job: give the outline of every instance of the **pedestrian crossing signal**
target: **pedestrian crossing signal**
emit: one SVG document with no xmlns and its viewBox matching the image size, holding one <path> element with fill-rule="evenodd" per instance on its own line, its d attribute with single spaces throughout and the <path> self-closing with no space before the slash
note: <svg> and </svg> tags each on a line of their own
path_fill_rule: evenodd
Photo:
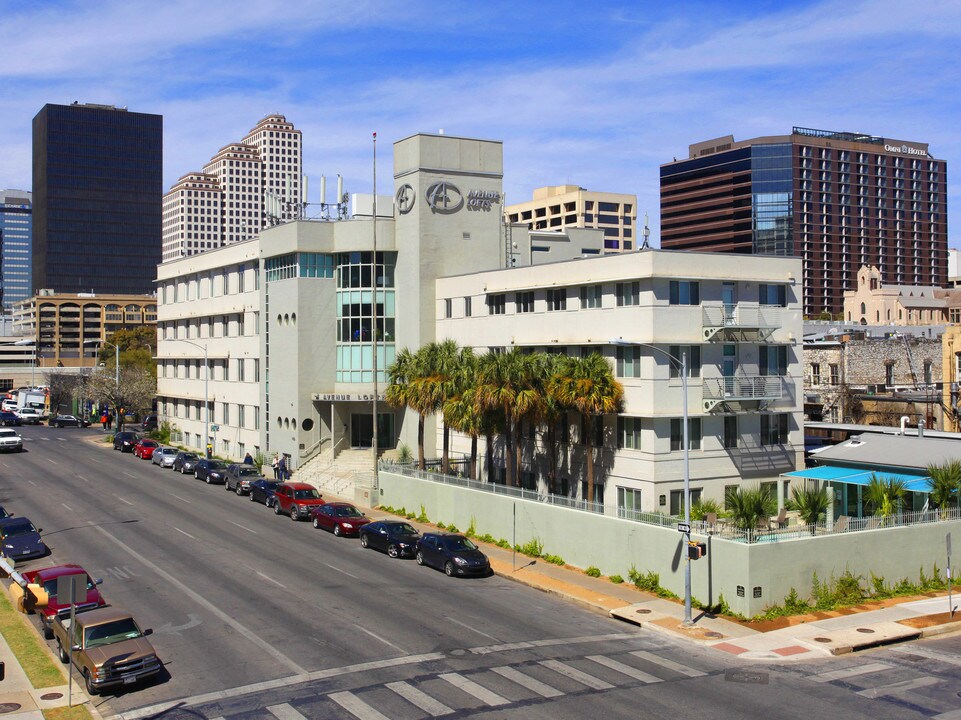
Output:
<svg viewBox="0 0 961 720">
<path fill-rule="evenodd" d="M 696 560 L 707 556 L 707 546 L 705 542 L 698 542 L 692 541 L 688 543 L 688 556 L 690 560 Z"/>
</svg>

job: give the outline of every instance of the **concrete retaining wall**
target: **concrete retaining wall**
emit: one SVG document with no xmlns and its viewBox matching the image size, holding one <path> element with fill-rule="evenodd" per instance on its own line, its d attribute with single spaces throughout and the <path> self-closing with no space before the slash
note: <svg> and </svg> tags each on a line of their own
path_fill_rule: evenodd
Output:
<svg viewBox="0 0 961 720">
<path fill-rule="evenodd" d="M 662 586 L 683 597 L 684 588 L 683 535 L 672 528 L 664 528 L 382 471 L 377 503 L 419 514 L 422 504 L 429 519 L 466 530 L 474 520 L 476 532 L 521 545 L 535 538 L 542 542 L 545 552 L 562 557 L 568 564 L 581 568 L 596 567 L 605 575 L 620 574 L 626 579 L 632 565 L 642 572 L 657 572 Z M 813 574 L 824 580 L 848 570 L 870 582 L 871 572 L 891 583 L 903 578 L 917 581 L 921 567 L 929 574 L 936 563 L 943 573 L 946 564 L 945 537 L 950 531 L 961 545 L 961 520 L 941 523 L 748 545 L 713 537 L 696 539 L 709 541 L 708 558 L 692 562 L 692 595 L 704 603 L 717 603 L 721 594 L 734 612 L 750 617 L 783 600 L 793 587 L 804 597 L 810 594 Z M 518 555 L 518 564 L 529 561 Z"/>
</svg>

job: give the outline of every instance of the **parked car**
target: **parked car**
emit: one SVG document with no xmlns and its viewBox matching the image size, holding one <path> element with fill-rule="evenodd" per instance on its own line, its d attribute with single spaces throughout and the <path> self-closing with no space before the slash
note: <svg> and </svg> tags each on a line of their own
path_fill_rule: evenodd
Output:
<svg viewBox="0 0 961 720">
<path fill-rule="evenodd" d="M 425 565 L 443 570 L 448 576 L 463 575 L 490 575 L 490 564 L 488 559 L 471 540 L 461 535 L 448 533 L 425 533 L 417 544 L 416 560 L 419 565 Z"/>
<path fill-rule="evenodd" d="M 59 615 L 65 617 L 70 614 L 70 605 L 58 602 L 57 594 L 58 590 L 58 578 L 64 576 L 81 575 L 86 578 L 86 596 L 76 602 L 76 613 L 106 605 L 106 601 L 96 588 L 103 580 L 92 580 L 87 572 L 80 565 L 68 564 L 31 571 L 23 573 L 23 577 L 30 583 L 39 584 L 47 594 L 49 599 L 47 605 L 36 610 L 39 617 L 44 636 L 50 640 L 53 636 L 51 625 L 53 618 Z"/>
<path fill-rule="evenodd" d="M 14 411 L 0 411 L 0 426 L 17 426 L 21 425 L 21 419 Z"/>
<path fill-rule="evenodd" d="M 115 434 L 113 441 L 113 449 L 123 452 L 132 452 L 137 443 L 140 439 L 140 437 L 137 433 L 129 431 L 123 431 Z"/>
<path fill-rule="evenodd" d="M 39 425 L 42 418 L 42 414 L 38 409 L 24 407 L 15 412 L 19 418 L 22 425 Z"/>
<path fill-rule="evenodd" d="M 310 517 L 312 510 L 326 504 L 321 495 L 313 486 L 304 483 L 286 482 L 277 485 L 274 491 L 273 505 L 275 513 L 279 515 L 286 514 L 294 521 Z"/>
<path fill-rule="evenodd" d="M 196 465 L 200 458 L 196 453 L 185 451 L 179 451 L 173 461 L 171 466 L 174 471 L 178 471 L 182 474 L 192 474 Z"/>
<path fill-rule="evenodd" d="M 21 452 L 23 449 L 23 440 L 16 430 L 9 428 L 0 428 L 0 451 L 12 451 Z"/>
<path fill-rule="evenodd" d="M 335 536 L 356 535 L 361 527 L 371 521 L 350 503 L 336 502 L 326 504 L 311 510 L 312 520 L 314 528 L 331 530 Z"/>
<path fill-rule="evenodd" d="M 176 458 L 180 451 L 177 448 L 164 446 L 156 449 L 153 454 L 151 459 L 152 463 L 161 467 L 162 468 L 171 468 Z"/>
<path fill-rule="evenodd" d="M 0 519 L 6 518 L 15 516 L 14 515 L 14 514 L 9 512 L 2 506 L 0 506 Z"/>
<path fill-rule="evenodd" d="M 146 438 L 141 438 L 134 447 L 133 452 L 133 456 L 146 460 L 150 460 L 153 456 L 154 452 L 159 448 L 159 443 L 153 440 Z"/>
<path fill-rule="evenodd" d="M 5 557 L 16 560 L 40 557 L 46 554 L 48 550 L 41 538 L 42 529 L 37 527 L 27 518 L 23 517 L 15 518 L 9 517 L 0 520 L 0 545 L 2 545 L 2 553 Z"/>
<path fill-rule="evenodd" d="M 205 480 L 207 484 L 224 484 L 227 466 L 224 462 L 217 460 L 200 459 L 196 464 L 194 470 L 194 475 L 196 479 Z"/>
<path fill-rule="evenodd" d="M 88 427 L 90 423 L 86 418 L 79 418 L 73 415 L 55 415 L 49 422 L 50 426 L 61 428 L 66 427 Z"/>
<path fill-rule="evenodd" d="M 148 432 L 157 429 L 158 425 L 158 416 L 155 414 L 151 414 L 146 416 L 141 424 L 141 428 L 143 432 Z"/>
<path fill-rule="evenodd" d="M 249 488 L 249 496 L 251 501 L 263 503 L 268 508 L 272 506 L 274 501 L 276 487 L 280 485 L 280 481 L 265 478 L 257 480 L 251 481 Z"/>
<path fill-rule="evenodd" d="M 246 495 L 249 491 L 250 482 L 260 479 L 264 479 L 260 473 L 254 466 L 240 463 L 235 463 L 228 466 L 225 475 L 225 486 L 227 491 L 234 491 L 238 495 Z"/>
<path fill-rule="evenodd" d="M 372 548 L 384 551 L 392 558 L 405 557 L 414 557 L 420 535 L 414 527 L 407 522 L 386 520 L 368 523 L 360 528 L 359 533 L 361 545 L 365 548 Z"/>
</svg>

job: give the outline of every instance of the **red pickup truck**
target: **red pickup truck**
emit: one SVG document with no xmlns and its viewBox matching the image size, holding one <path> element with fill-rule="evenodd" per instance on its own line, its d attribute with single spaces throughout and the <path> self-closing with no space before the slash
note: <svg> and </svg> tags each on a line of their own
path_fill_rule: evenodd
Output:
<svg viewBox="0 0 961 720">
<path fill-rule="evenodd" d="M 39 569 L 23 573 L 23 577 L 30 583 L 38 584 L 46 591 L 49 597 L 47 605 L 36 610 L 39 615 L 44 637 L 48 639 L 52 638 L 52 622 L 56 616 L 67 617 L 70 611 L 70 605 L 58 603 L 57 592 L 58 578 L 67 575 L 85 575 L 87 580 L 87 591 L 86 598 L 76 604 L 77 612 L 105 606 L 106 602 L 99 592 L 97 588 L 101 581 L 93 581 L 82 567 L 78 565 L 69 564 Z"/>
</svg>

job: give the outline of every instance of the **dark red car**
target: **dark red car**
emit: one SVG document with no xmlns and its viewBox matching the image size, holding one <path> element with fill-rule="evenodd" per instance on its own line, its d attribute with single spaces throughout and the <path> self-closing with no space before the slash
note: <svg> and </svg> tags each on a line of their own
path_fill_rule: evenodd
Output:
<svg viewBox="0 0 961 720">
<path fill-rule="evenodd" d="M 372 521 L 349 503 L 337 502 L 326 504 L 311 511 L 313 526 L 318 529 L 323 528 L 331 531 L 335 536 L 352 535 L 357 535 L 360 528 Z"/>
<path fill-rule="evenodd" d="M 105 606 L 106 602 L 97 589 L 100 580 L 94 581 L 80 565 L 68 564 L 51 567 L 22 573 L 28 583 L 39 584 L 47 593 L 49 597 L 47 606 L 37 609 L 44 635 L 48 639 L 52 638 L 51 623 L 56 615 L 67 616 L 71 610 L 69 605 L 58 602 L 57 594 L 58 578 L 62 576 L 73 575 L 84 575 L 87 581 L 86 585 L 87 589 L 86 598 L 76 605 L 76 612 Z"/>
<path fill-rule="evenodd" d="M 134 457 L 135 456 L 145 460 L 150 460 L 152 457 L 155 449 L 156 449 L 160 446 L 156 441 L 144 438 L 139 441 L 135 446 L 133 450 Z"/>
<path fill-rule="evenodd" d="M 274 490 L 273 507 L 277 515 L 288 515 L 294 521 L 310 517 L 312 510 L 325 504 L 321 494 L 313 486 L 304 483 L 286 482 L 278 485 Z"/>
</svg>

